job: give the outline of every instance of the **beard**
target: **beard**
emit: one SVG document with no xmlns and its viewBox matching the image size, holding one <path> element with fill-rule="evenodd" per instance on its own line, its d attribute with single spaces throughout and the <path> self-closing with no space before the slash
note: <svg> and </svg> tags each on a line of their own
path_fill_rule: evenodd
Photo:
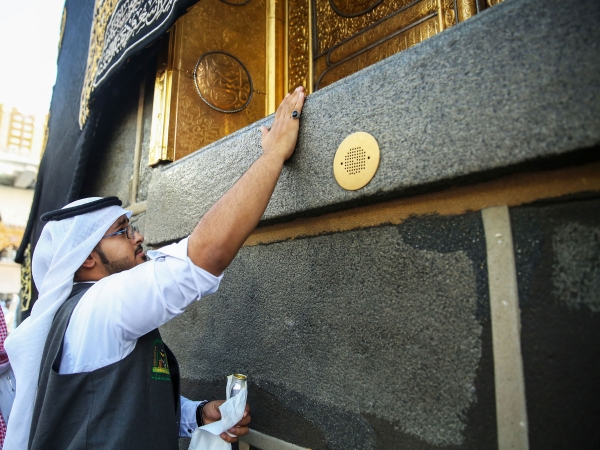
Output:
<svg viewBox="0 0 600 450">
<path fill-rule="evenodd" d="M 136 266 L 135 260 L 133 261 L 125 257 L 111 261 L 101 249 L 98 246 L 94 249 L 99 256 L 104 267 L 107 271 L 109 275 L 119 273 L 128 270 Z"/>
</svg>

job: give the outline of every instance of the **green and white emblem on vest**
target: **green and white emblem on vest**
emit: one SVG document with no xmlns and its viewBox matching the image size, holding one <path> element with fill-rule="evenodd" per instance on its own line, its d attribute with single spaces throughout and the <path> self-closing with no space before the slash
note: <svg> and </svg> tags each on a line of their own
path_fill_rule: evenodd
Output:
<svg viewBox="0 0 600 450">
<path fill-rule="evenodd" d="M 155 380 L 167 381 L 171 380 L 167 356 L 165 348 L 163 341 L 159 339 L 155 339 L 153 343 L 153 364 L 151 378 Z"/>
</svg>

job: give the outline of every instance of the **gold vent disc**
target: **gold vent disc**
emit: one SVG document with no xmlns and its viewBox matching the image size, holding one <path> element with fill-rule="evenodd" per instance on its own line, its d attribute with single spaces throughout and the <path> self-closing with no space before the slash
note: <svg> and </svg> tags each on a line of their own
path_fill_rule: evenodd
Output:
<svg viewBox="0 0 600 450">
<path fill-rule="evenodd" d="M 337 182 L 341 187 L 347 190 L 357 190 L 367 185 L 375 175 L 379 164 L 380 154 L 378 143 L 373 136 L 365 132 L 358 132 L 350 135 L 341 143 L 334 157 L 333 166 L 334 175 Z"/>
</svg>

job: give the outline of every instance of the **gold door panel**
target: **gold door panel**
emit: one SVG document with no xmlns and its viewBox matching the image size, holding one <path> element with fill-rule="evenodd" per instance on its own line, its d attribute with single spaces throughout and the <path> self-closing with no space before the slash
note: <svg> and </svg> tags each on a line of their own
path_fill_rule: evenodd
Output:
<svg viewBox="0 0 600 450">
<path fill-rule="evenodd" d="M 159 60 L 159 67 L 156 80 L 150 155 L 150 165 L 163 160 L 177 160 L 237 130 L 266 116 L 266 0 L 202 0 L 177 22 L 169 37 L 169 47 L 165 48 Z"/>
</svg>

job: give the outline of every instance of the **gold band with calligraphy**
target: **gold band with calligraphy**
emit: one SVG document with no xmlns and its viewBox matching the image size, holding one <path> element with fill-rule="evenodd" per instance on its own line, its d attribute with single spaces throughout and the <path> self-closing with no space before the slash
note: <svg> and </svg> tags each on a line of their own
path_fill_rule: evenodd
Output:
<svg viewBox="0 0 600 450">
<path fill-rule="evenodd" d="M 105 34 L 106 28 L 119 0 L 95 0 L 94 13 L 89 46 L 84 82 L 80 99 L 79 125 L 82 129 L 89 115 L 89 101 L 92 93 L 94 80 L 96 75 L 104 44 Z"/>
</svg>

